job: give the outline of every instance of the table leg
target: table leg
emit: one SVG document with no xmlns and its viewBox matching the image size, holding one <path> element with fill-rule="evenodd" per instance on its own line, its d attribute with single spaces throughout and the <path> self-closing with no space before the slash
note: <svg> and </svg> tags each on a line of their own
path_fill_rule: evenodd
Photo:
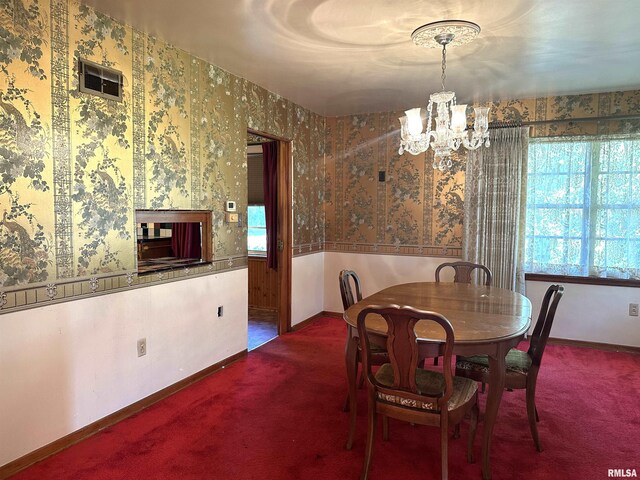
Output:
<svg viewBox="0 0 640 480">
<path fill-rule="evenodd" d="M 356 424 L 356 410 L 357 366 L 358 341 L 353 332 L 353 327 L 349 326 L 345 352 L 346 371 L 347 375 L 348 385 L 349 415 L 349 426 L 348 439 L 346 445 L 346 449 L 350 450 L 352 448 Z"/>
<path fill-rule="evenodd" d="M 494 427 L 505 384 L 505 359 L 507 351 L 501 344 L 495 355 L 489 355 L 489 372 L 490 378 L 489 385 L 489 389 L 485 411 L 482 454 L 482 472 L 484 480 L 490 480 L 491 476 L 490 453 L 493 428 Z"/>
</svg>

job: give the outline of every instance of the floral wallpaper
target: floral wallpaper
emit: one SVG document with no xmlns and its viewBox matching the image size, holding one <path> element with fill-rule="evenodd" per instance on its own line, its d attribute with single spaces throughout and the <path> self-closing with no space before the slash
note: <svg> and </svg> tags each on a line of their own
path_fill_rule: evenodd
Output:
<svg viewBox="0 0 640 480">
<path fill-rule="evenodd" d="M 248 130 L 291 140 L 293 156 L 293 254 L 336 249 L 412 255 L 458 255 L 461 246 L 465 153 L 460 153 L 450 172 L 433 171 L 430 158 L 397 154 L 398 114 L 393 112 L 325 118 L 170 45 L 101 14 L 75 0 L 0 0 L 0 290 L 47 285 L 46 295 L 55 281 L 136 271 L 134 209 L 207 209 L 212 211 L 214 256 L 216 261 L 246 258 L 246 223 L 225 224 L 223 202 L 228 199 L 236 200 L 241 218 L 246 218 L 247 180 L 246 149 Z M 619 116 L 640 112 L 640 91 L 631 91 L 506 101 L 491 104 L 493 120 L 537 120 Z M 78 57 L 123 71 L 123 101 L 108 100 L 78 92 Z M 536 125 L 531 136 L 610 133 L 640 129 L 638 120 L 598 121 Z"/>
<path fill-rule="evenodd" d="M 224 223 L 223 200 L 236 199 L 240 214 L 246 219 L 247 189 L 246 154 L 247 128 L 293 141 L 294 253 L 321 247 L 324 237 L 322 195 L 324 172 L 324 118 L 241 78 L 101 14 L 74 0 L 0 0 L 0 277 L 0 287 L 4 290 L 51 282 L 135 270 L 135 209 L 207 209 L 213 212 L 213 240 L 215 260 L 246 257 L 246 223 L 228 224 Z M 123 99 L 119 103 L 78 91 L 78 62 L 79 57 L 123 72 Z"/>
<path fill-rule="evenodd" d="M 399 253 L 399 246 L 418 247 L 416 253 L 426 254 L 425 247 L 436 247 L 440 255 L 443 247 L 459 247 L 462 233 L 462 202 L 463 184 L 462 161 L 456 162 L 451 170 L 443 172 L 433 170 L 431 157 L 398 154 L 398 115 L 393 112 L 326 119 L 327 148 L 324 200 L 326 222 L 325 235 L 326 248 L 333 249 L 333 244 L 371 245 L 393 247 L 388 253 Z"/>
<path fill-rule="evenodd" d="M 454 155 L 453 167 L 449 171 L 441 172 L 432 170 L 432 152 L 415 156 L 408 154 L 398 155 L 399 117 L 401 112 L 379 113 L 326 119 L 326 171 L 324 179 L 325 237 L 325 249 L 370 252 L 455 256 L 459 254 L 462 238 L 465 153 L 462 149 Z M 483 104 L 491 107 L 491 121 L 530 121 L 619 116 L 637 114 L 640 110 L 640 91 L 621 92 L 513 100 Z M 533 126 L 530 136 L 587 135 L 640 131 L 640 120 L 593 121 L 547 123 Z M 384 172 L 385 181 L 379 179 L 379 172 Z"/>
<path fill-rule="evenodd" d="M 71 160 L 72 182 L 71 190 L 72 216 L 74 220 L 73 239 L 76 276 L 86 276 L 93 273 L 120 270 L 130 270 L 134 268 L 134 259 L 129 251 L 133 236 L 131 231 L 132 187 L 129 180 L 132 176 L 130 154 L 132 141 L 131 114 L 131 94 L 125 89 L 122 103 L 79 92 L 78 77 L 78 58 L 86 59 L 108 67 L 118 68 L 129 63 L 131 56 L 131 32 L 108 17 L 99 15 L 84 5 L 80 5 L 70 19 L 74 27 L 69 30 L 70 44 L 74 46 L 69 59 L 69 107 L 71 135 Z"/>
<path fill-rule="evenodd" d="M 26 3 L 3 1 L 0 5 L 0 132 L 0 213 L 2 217 L 0 228 L 0 284 L 9 286 L 44 281 L 55 272 L 53 257 L 55 251 L 52 212 L 45 206 L 53 204 L 53 171 L 51 163 L 51 133 L 48 127 L 51 123 L 51 105 L 33 92 L 48 90 L 50 85 L 49 72 L 51 68 L 46 39 L 49 30 L 48 9 L 35 0 Z"/>
</svg>

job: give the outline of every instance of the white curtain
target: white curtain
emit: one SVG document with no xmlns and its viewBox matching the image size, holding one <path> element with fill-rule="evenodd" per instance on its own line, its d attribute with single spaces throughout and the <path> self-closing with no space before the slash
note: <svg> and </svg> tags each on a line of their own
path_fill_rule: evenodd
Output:
<svg viewBox="0 0 640 480">
<path fill-rule="evenodd" d="M 526 210 L 528 138 L 529 127 L 494 128 L 490 132 L 491 147 L 469 152 L 466 171 L 464 209 L 463 246 L 463 260 L 487 266 L 493 273 L 493 285 L 502 288 L 524 293 L 524 242 Z"/>
</svg>

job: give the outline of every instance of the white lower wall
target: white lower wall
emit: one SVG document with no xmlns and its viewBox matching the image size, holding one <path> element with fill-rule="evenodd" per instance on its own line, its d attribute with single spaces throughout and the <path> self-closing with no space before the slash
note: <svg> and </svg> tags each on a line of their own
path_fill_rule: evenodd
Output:
<svg viewBox="0 0 640 480">
<path fill-rule="evenodd" d="M 575 340 L 629 346 L 640 347 L 640 317 L 632 317 L 628 315 L 629 303 L 640 303 L 640 288 L 578 284 L 572 284 L 564 283 L 565 292 L 558 307 L 551 333 L 551 337 Z M 526 295 L 531 300 L 534 314 L 533 322 L 536 321 L 542 300 L 547 289 L 552 283 L 526 281 Z"/>
<path fill-rule="evenodd" d="M 247 269 L 233 271 L 33 309 L 0 316 L 0 466 L 5 464 L 247 348 Z M 451 258 L 441 258 L 322 252 L 293 258 L 292 263 L 292 326 L 322 311 L 342 312 L 338 281 L 339 270 L 354 269 L 361 277 L 365 296 L 391 285 L 415 281 L 433 281 L 435 267 Z M 552 333 L 553 337 L 640 347 L 640 318 L 628 316 L 628 303 L 640 303 L 640 288 L 566 284 L 565 296 L 560 305 Z M 531 299 L 535 318 L 548 283 L 527 281 L 527 296 Z M 146 337 L 148 354 L 137 358 L 136 341 Z M 218 319 L 216 312 L 219 305 L 224 306 L 224 316 Z"/>
<path fill-rule="evenodd" d="M 551 337 L 591 342 L 640 347 L 640 317 L 628 317 L 628 303 L 640 303 L 640 288 L 574 284 L 565 284 L 565 293 L 558 308 L 551 334 Z M 338 276 L 341 269 L 355 270 L 361 279 L 364 297 L 394 284 L 418 281 L 433 281 L 436 267 L 442 262 L 451 261 L 451 258 L 431 258 L 334 252 L 325 252 L 324 272 L 325 278 L 325 297 L 324 310 L 338 312 L 343 310 L 339 291 Z M 551 283 L 526 281 L 526 294 L 532 303 L 534 323 L 537 318 L 541 302 L 546 290 Z M 452 279 L 443 275 L 444 280 Z M 448 268 L 445 272 L 452 273 Z"/>
<path fill-rule="evenodd" d="M 396 284 L 423 281 L 435 281 L 435 268 L 443 262 L 453 261 L 449 258 L 400 256 L 350 253 L 340 252 L 325 252 L 324 271 L 325 297 L 324 310 L 342 313 L 343 309 L 339 287 L 339 272 L 344 269 L 354 270 L 360 278 L 362 284 L 363 296 L 368 296 L 382 289 Z M 452 269 L 446 269 L 442 274 L 441 278 L 448 281 L 453 279 Z"/>
<path fill-rule="evenodd" d="M 247 348 L 247 269 L 233 271 L 22 311 L 0 316 L 0 466 L 7 463 L 162 389 Z M 136 345 L 139 338 L 146 338 L 148 353 L 138 359 Z M 224 305 L 224 316 L 217 318 L 218 305 Z"/>
<path fill-rule="evenodd" d="M 292 304 L 291 308 L 292 314 L 292 319 L 291 324 L 294 326 L 324 310 L 324 252 L 316 253 L 292 258 Z"/>
</svg>

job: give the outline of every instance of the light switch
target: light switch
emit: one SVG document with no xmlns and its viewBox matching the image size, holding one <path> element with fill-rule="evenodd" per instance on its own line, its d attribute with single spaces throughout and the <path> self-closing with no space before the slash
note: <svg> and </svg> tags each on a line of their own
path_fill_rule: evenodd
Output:
<svg viewBox="0 0 640 480">
<path fill-rule="evenodd" d="M 237 223 L 238 221 L 238 213 L 232 213 L 228 212 L 225 214 L 226 218 L 226 222 L 229 223 Z"/>
</svg>

